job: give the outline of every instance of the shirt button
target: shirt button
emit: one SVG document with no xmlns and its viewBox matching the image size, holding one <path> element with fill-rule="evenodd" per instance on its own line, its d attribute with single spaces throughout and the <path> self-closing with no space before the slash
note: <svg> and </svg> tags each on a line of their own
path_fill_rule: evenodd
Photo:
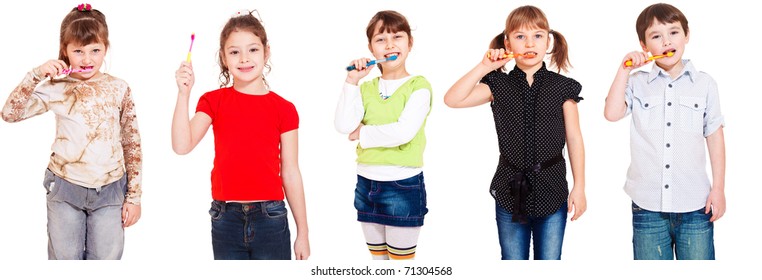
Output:
<svg viewBox="0 0 762 280">
<path fill-rule="evenodd" d="M 698 108 L 698 104 L 694 104 L 694 108 Z"/>
<path fill-rule="evenodd" d="M 669 84 L 668 87 L 671 88 L 673 87 L 672 84 Z"/>
<path fill-rule="evenodd" d="M 644 107 L 648 107 L 649 105 L 650 104 L 646 103 L 645 102 Z"/>
<path fill-rule="evenodd" d="M 668 127 L 671 126 L 671 122 L 667 122 L 667 125 Z"/>
<path fill-rule="evenodd" d="M 670 143 L 667 143 L 666 146 L 668 148 L 670 148 L 671 147 Z"/>
<path fill-rule="evenodd" d="M 667 105 L 670 106 L 673 104 L 670 102 L 668 102 Z"/>
<path fill-rule="evenodd" d="M 663 187 L 666 189 L 670 188 L 669 187 L 669 185 L 667 184 Z"/>
<path fill-rule="evenodd" d="M 668 164 L 665 166 L 668 170 L 670 167 L 670 165 Z"/>
</svg>

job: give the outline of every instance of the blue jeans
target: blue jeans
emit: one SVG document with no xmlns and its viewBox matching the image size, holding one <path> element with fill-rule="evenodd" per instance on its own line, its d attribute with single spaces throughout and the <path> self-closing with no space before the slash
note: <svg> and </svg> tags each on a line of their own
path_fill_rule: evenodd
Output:
<svg viewBox="0 0 762 280">
<path fill-rule="evenodd" d="M 73 184 L 53 174 L 50 170 L 46 170 L 45 178 L 43 184 L 47 191 L 47 223 L 49 240 L 48 247 L 48 256 L 50 260 L 116 260 L 121 258 L 124 246 L 124 233 L 121 214 L 127 186 L 126 175 L 114 182 L 97 189 L 84 187 Z"/>
<path fill-rule="evenodd" d="M 633 247 L 635 260 L 672 260 L 676 256 L 678 260 L 714 260 L 713 223 L 708 221 L 713 213 L 705 214 L 703 208 L 692 212 L 682 213 L 655 212 L 644 209 L 632 202 L 633 226 Z"/>
<path fill-rule="evenodd" d="M 248 203 L 229 203 L 214 200 L 209 211 L 211 217 L 213 250 L 215 260 L 287 260 L 291 258 L 290 241 L 290 234 L 286 210 L 284 201 L 268 201 Z"/>
<path fill-rule="evenodd" d="M 528 217 L 528 222 L 523 224 L 518 222 L 513 222 L 511 213 L 501 207 L 496 202 L 496 216 L 499 238 L 501 249 L 502 260 L 529 260 L 530 236 L 533 242 L 533 251 L 535 260 L 560 260 L 567 215 L 567 203 L 563 203 L 563 206 L 557 211 L 549 216 L 541 217 Z"/>
<path fill-rule="evenodd" d="M 423 225 L 424 221 L 424 217 L 428 212 L 426 205 L 427 201 L 425 187 L 423 172 L 417 175 L 397 181 L 376 181 L 357 175 L 358 180 L 356 185 L 354 205 L 357 210 L 358 221 L 394 226 L 405 227 L 419 227 Z"/>
</svg>

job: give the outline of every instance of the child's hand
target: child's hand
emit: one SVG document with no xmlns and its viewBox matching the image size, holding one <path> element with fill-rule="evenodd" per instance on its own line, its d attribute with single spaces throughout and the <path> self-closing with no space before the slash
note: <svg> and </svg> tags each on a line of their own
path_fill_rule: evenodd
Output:
<svg viewBox="0 0 762 280">
<path fill-rule="evenodd" d="M 482 61 L 481 60 L 481 65 L 482 65 L 490 69 L 490 71 L 503 67 L 503 66 L 513 59 L 510 57 L 503 57 L 507 50 L 500 48 L 502 49 L 489 49 L 486 53 Z"/>
<path fill-rule="evenodd" d="M 297 237 L 294 243 L 294 252 L 296 260 L 307 260 L 310 255 L 310 249 L 309 240 L 307 237 L 303 237 L 299 235 L 297 235 Z"/>
<path fill-rule="evenodd" d="M 724 214 L 726 209 L 726 204 L 724 192 L 719 190 L 721 188 L 713 187 L 707 199 L 705 209 L 705 215 L 712 211 L 712 217 L 710 218 L 710 222 L 714 222 L 721 218 Z"/>
<path fill-rule="evenodd" d="M 141 213 L 141 206 L 129 203 L 124 203 L 122 211 L 122 217 L 123 227 L 125 228 L 135 224 L 140 219 Z"/>
<path fill-rule="evenodd" d="M 32 70 L 38 77 L 43 79 L 47 76 L 48 77 L 55 77 L 59 75 L 63 70 L 68 68 L 65 62 L 61 60 L 50 60 Z"/>
<path fill-rule="evenodd" d="M 627 54 L 622 61 L 620 65 L 621 65 L 622 69 L 631 70 L 642 66 L 651 62 L 651 60 L 648 60 L 649 55 L 645 52 L 639 52 L 635 51 Z M 633 65 L 629 66 L 626 66 L 627 61 L 631 61 Z"/>
<path fill-rule="evenodd" d="M 584 191 L 580 187 L 575 186 L 572 190 L 569 197 L 568 202 L 568 213 L 571 213 L 574 208 L 574 214 L 571 219 L 571 221 L 575 221 L 581 216 L 583 215 L 587 208 L 586 203 L 586 197 Z"/>
<path fill-rule="evenodd" d="M 356 69 L 351 71 L 348 71 L 347 75 L 346 82 L 350 84 L 357 85 L 360 80 L 369 74 L 371 70 L 375 68 L 375 64 L 368 67 L 365 65 L 372 60 L 368 58 L 361 58 L 352 61 L 349 65 L 354 65 Z"/>
<path fill-rule="evenodd" d="M 361 128 L 364 126 L 361 122 L 356 129 L 353 132 L 349 134 L 348 139 L 351 141 L 359 140 L 359 136 Z"/>
<path fill-rule="evenodd" d="M 191 63 L 183 61 L 180 66 L 176 73 L 176 82 L 178 87 L 179 93 L 188 95 L 190 92 L 195 80 L 193 72 L 193 68 Z"/>
</svg>

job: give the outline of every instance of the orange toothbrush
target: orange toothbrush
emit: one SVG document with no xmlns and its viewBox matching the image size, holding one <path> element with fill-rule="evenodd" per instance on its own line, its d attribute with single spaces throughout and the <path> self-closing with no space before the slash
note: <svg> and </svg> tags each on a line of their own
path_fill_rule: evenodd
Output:
<svg viewBox="0 0 762 280">
<path fill-rule="evenodd" d="M 508 53 L 504 53 L 500 58 L 500 59 L 509 58 L 514 58 L 522 56 L 525 58 L 529 58 L 530 59 L 535 57 L 535 55 L 530 53 L 531 54 L 522 54 Z M 489 54 L 488 53 L 488 58 L 491 58 Z"/>
<path fill-rule="evenodd" d="M 646 61 L 650 61 L 665 57 L 670 57 L 674 55 L 674 52 L 667 52 L 666 54 L 662 55 L 658 55 L 649 57 Z M 631 67 L 633 64 L 632 60 L 627 60 L 626 62 L 625 60 L 624 66 Z"/>
</svg>

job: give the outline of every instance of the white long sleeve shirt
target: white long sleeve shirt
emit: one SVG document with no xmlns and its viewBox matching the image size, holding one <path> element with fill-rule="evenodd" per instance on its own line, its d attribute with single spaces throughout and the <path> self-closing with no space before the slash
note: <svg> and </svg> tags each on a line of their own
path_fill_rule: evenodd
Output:
<svg viewBox="0 0 762 280">
<path fill-rule="evenodd" d="M 395 147 L 407 143 L 412 140 L 423 124 L 430 109 L 431 93 L 428 89 L 419 89 L 412 93 L 405 106 L 397 122 L 383 125 L 365 125 L 360 129 L 359 144 L 362 148 L 384 147 Z M 350 134 L 360 125 L 365 113 L 359 86 L 345 83 L 335 113 L 335 127 L 340 133 Z M 408 178 L 420 173 L 422 168 L 387 165 L 370 165 L 358 163 L 357 172 L 359 176 L 378 181 L 393 181 Z M 389 97 L 403 84 L 413 76 L 409 76 L 401 79 L 393 80 L 379 79 L 379 90 L 382 96 Z"/>
</svg>

